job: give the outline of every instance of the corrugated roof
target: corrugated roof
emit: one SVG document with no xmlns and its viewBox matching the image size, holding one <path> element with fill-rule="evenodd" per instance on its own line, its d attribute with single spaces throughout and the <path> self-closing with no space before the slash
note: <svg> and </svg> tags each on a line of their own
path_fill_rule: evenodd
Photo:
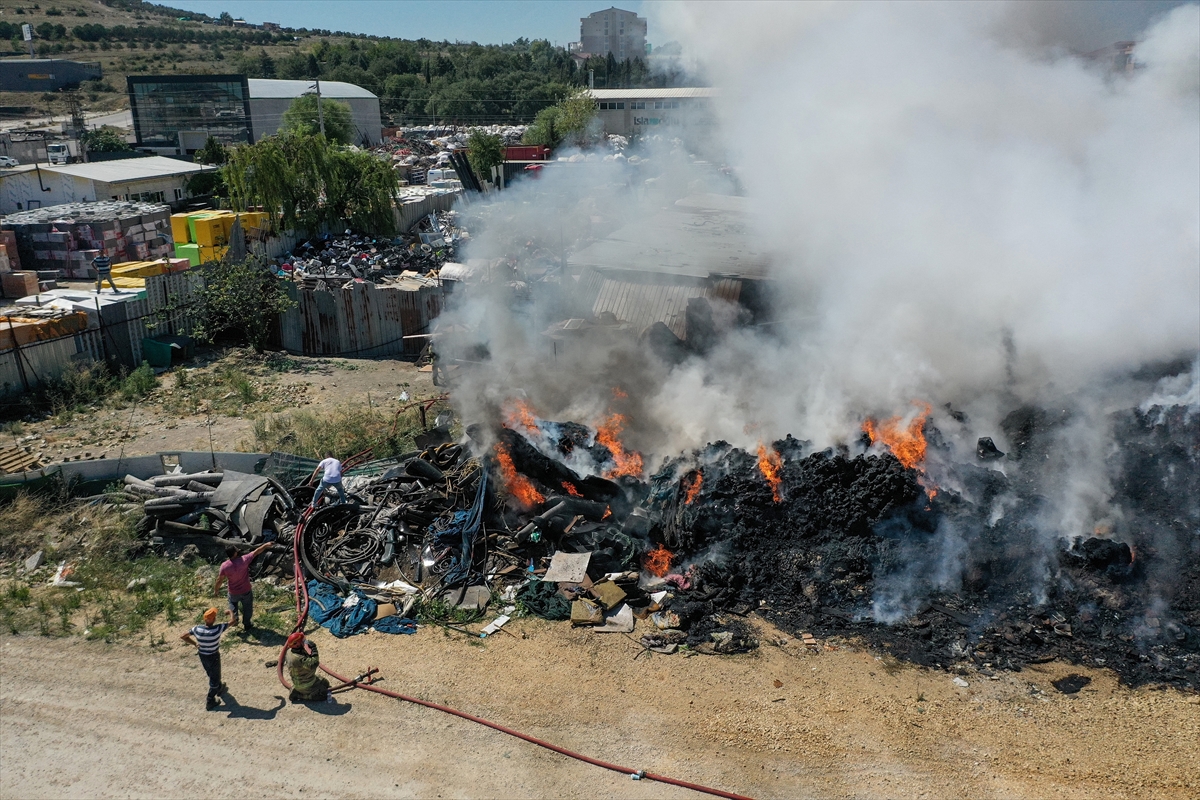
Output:
<svg viewBox="0 0 1200 800">
<path fill-rule="evenodd" d="M 686 311 L 689 299 L 696 298 L 718 299 L 735 303 L 739 300 L 742 281 L 730 278 L 703 279 L 686 276 L 617 270 L 587 270 L 580 278 L 580 290 L 584 297 L 591 300 L 593 318 L 610 311 L 620 322 L 628 323 L 638 332 L 657 322 L 662 322 L 680 339 L 686 338 Z"/>
<path fill-rule="evenodd" d="M 577 270 L 588 267 L 625 269 L 706 278 L 713 275 L 723 275 L 754 279 L 766 278 L 769 259 L 747 232 L 743 198 L 709 195 L 699 195 L 677 202 L 674 207 L 623 227 L 570 256 L 569 264 Z"/>
<path fill-rule="evenodd" d="M 250 99 L 287 99 L 299 97 L 307 93 L 315 93 L 314 82 L 309 80 L 285 80 L 248 78 Z M 359 86 L 349 83 L 334 81 L 322 81 L 320 86 L 322 98 L 344 99 L 359 98 L 376 98 L 374 94 Z"/>
<path fill-rule="evenodd" d="M 215 167 L 197 164 L 159 156 L 151 156 L 82 164 L 40 166 L 43 171 L 58 173 L 106 183 L 122 183 L 154 178 L 188 174 L 214 170 Z"/>
<path fill-rule="evenodd" d="M 589 90 L 590 95 L 597 100 L 614 100 L 630 99 L 634 100 L 651 99 L 705 98 L 718 96 L 718 89 L 710 87 L 691 87 L 687 88 L 639 89 L 597 89 Z"/>
</svg>

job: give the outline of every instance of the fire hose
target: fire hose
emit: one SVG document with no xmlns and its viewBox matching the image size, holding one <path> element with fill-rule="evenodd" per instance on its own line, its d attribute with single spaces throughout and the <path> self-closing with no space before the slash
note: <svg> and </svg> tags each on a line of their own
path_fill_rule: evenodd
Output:
<svg viewBox="0 0 1200 800">
<path fill-rule="evenodd" d="M 479 724 L 588 764 L 627 775 L 636 780 L 652 780 L 731 800 L 752 800 L 749 797 L 642 770 L 636 770 L 587 756 L 513 729 L 457 709 L 388 690 L 374 685 L 376 669 L 372 668 L 354 678 L 346 678 L 322 663 L 319 669 L 341 683 L 336 689 L 358 688 L 453 715 Z M 294 581 L 297 617 L 294 632 L 303 632 L 308 617 L 309 599 L 300 556 L 303 532 L 312 510 L 305 510 L 296 526 L 294 544 Z M 280 651 L 277 664 L 277 676 L 281 684 L 289 691 L 293 688 L 284 675 L 284 666 L 287 650 L 286 644 Z"/>
</svg>

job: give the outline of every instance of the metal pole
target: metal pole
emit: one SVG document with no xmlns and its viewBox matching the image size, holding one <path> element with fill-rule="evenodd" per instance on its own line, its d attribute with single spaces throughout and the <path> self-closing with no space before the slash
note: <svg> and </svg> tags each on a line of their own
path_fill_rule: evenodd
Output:
<svg viewBox="0 0 1200 800">
<path fill-rule="evenodd" d="M 25 393 L 28 393 L 30 389 L 28 381 L 21 358 L 21 354 L 16 332 L 12 322 L 11 315 L 7 319 L 13 341 L 14 354 L 20 376 Z"/>
<path fill-rule="evenodd" d="M 325 136 L 325 131 L 322 102 L 319 84 L 319 79 L 315 79 L 317 103 L 318 110 L 319 126 L 320 132 L 323 137 Z"/>
</svg>

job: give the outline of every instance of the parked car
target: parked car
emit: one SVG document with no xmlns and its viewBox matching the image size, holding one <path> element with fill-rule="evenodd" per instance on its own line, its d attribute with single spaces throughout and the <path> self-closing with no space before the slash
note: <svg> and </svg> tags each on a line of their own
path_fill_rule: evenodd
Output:
<svg viewBox="0 0 1200 800">
<path fill-rule="evenodd" d="M 7 156 L 0 156 L 0 168 L 14 167 L 19 165 L 19 161 L 17 159 Z"/>
</svg>

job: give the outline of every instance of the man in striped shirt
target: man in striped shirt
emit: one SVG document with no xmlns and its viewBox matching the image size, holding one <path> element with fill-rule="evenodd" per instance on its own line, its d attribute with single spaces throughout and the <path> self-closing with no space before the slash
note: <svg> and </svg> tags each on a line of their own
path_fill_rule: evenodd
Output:
<svg viewBox="0 0 1200 800">
<path fill-rule="evenodd" d="M 113 281 L 111 271 L 111 261 L 103 252 L 100 255 L 93 259 L 92 264 L 97 273 L 97 293 L 100 293 L 104 280 L 107 280 L 115 293 L 120 293 Z"/>
<path fill-rule="evenodd" d="M 195 626 L 181 636 L 181 640 L 197 647 L 201 663 L 209 679 L 209 687 L 206 703 L 206 710 L 214 710 L 220 706 L 219 695 L 226 691 L 227 687 L 221 680 L 221 668 L 219 646 L 221 637 L 234 619 L 232 610 L 227 611 L 228 621 L 216 625 L 218 611 L 214 606 L 205 611 L 203 616 L 204 624 Z"/>
</svg>

